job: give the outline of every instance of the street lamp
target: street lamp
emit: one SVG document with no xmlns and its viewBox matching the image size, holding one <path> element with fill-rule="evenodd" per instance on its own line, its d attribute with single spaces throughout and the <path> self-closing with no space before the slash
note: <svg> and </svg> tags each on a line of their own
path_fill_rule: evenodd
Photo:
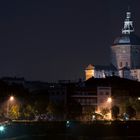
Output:
<svg viewBox="0 0 140 140">
<path fill-rule="evenodd" d="M 9 100 L 12 101 L 14 100 L 14 96 L 10 96 Z"/>
<path fill-rule="evenodd" d="M 1 133 L 4 132 L 5 128 L 5 126 L 1 125 L 0 126 L 0 131 Z"/>
<path fill-rule="evenodd" d="M 11 103 L 15 100 L 14 96 L 10 96 L 7 102 L 7 117 L 9 117 L 9 113 L 10 103 Z"/>
<path fill-rule="evenodd" d="M 112 102 L 112 98 L 110 96 L 107 100 L 108 103 L 111 103 Z"/>
</svg>

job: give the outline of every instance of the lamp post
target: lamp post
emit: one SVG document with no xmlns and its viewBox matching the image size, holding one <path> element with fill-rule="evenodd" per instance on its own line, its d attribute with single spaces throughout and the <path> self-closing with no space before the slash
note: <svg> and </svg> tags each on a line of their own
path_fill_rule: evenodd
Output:
<svg viewBox="0 0 140 140">
<path fill-rule="evenodd" d="M 10 103 L 11 103 L 15 100 L 14 96 L 10 96 L 7 102 L 7 116 L 9 119 L 9 113 Z"/>
</svg>

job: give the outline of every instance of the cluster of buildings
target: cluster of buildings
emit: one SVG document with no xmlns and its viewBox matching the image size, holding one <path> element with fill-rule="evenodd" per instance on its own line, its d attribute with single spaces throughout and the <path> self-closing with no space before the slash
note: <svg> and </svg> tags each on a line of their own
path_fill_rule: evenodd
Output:
<svg viewBox="0 0 140 140">
<path fill-rule="evenodd" d="M 31 82 L 27 81 L 23 78 L 11 78 L 7 77 L 0 79 L 9 84 L 20 84 L 31 93 L 35 95 L 40 93 L 42 91 L 46 91 L 42 93 L 49 95 L 49 100 L 53 102 L 63 102 L 64 106 L 67 106 L 71 101 L 75 101 L 81 106 L 82 110 L 82 115 L 86 117 L 86 114 L 91 114 L 96 112 L 100 113 L 103 108 L 111 109 L 112 106 L 118 106 L 120 109 L 120 113 L 124 113 L 124 105 L 127 100 L 128 102 L 130 98 L 136 101 L 140 99 L 140 45 L 140 41 L 139 37 L 134 34 L 133 22 L 131 19 L 131 12 L 126 12 L 126 18 L 124 22 L 124 27 L 123 27 L 121 36 L 117 37 L 111 47 L 111 61 L 109 66 L 100 66 L 89 64 L 85 71 L 85 81 L 80 81 L 75 82 L 69 81 L 60 81 L 56 83 Z"/>
<path fill-rule="evenodd" d="M 89 64 L 85 71 L 86 75 L 86 80 L 92 77 L 99 78 L 104 78 L 107 76 L 114 76 L 112 75 L 118 76 L 122 78 L 125 78 L 140 81 L 140 38 L 136 35 L 135 34 L 134 29 L 133 22 L 131 19 L 131 12 L 127 12 L 126 14 L 126 18 L 124 22 L 124 26 L 122 30 L 122 34 L 114 40 L 113 44 L 110 48 L 111 52 L 111 58 L 110 65 L 106 66 L 95 65 Z"/>
<path fill-rule="evenodd" d="M 111 77 L 101 78 L 95 78 L 93 77 L 85 81 L 79 81 L 75 82 L 69 81 L 60 81 L 56 83 L 51 83 L 33 82 L 29 82 L 25 80 L 23 81 L 22 79 L 18 78 L 5 78 L 3 79 L 6 83 L 13 84 L 21 85 L 26 89 L 29 91 L 27 96 L 25 97 L 28 98 L 33 98 L 39 99 L 41 95 L 42 96 L 44 101 L 44 98 L 46 98 L 46 102 L 48 101 L 48 97 L 49 97 L 49 101 L 56 103 L 62 103 L 65 108 L 64 112 L 68 111 L 67 110 L 67 106 L 74 103 L 74 105 L 72 105 L 71 112 L 75 112 L 77 105 L 80 105 L 81 109 L 81 115 L 82 119 L 87 120 L 91 120 L 94 113 L 96 113 L 101 114 L 103 109 L 106 109 L 111 110 L 111 109 L 114 105 L 119 107 L 120 109 L 120 114 L 122 114 L 125 112 L 124 107 L 128 102 L 130 99 L 136 101 L 140 102 L 139 100 L 140 98 L 140 82 L 128 79 L 117 77 L 119 76 L 109 76 Z M 109 111 L 105 119 L 111 119 L 111 115 Z M 137 112 L 137 118 L 140 117 L 138 116 L 139 112 Z M 18 95 L 19 94 L 15 95 L 18 99 Z"/>
</svg>

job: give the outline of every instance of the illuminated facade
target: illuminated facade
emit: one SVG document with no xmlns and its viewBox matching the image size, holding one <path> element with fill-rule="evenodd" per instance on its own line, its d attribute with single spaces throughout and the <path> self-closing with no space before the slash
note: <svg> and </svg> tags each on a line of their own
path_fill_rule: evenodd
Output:
<svg viewBox="0 0 140 140">
<path fill-rule="evenodd" d="M 90 64 L 89 64 L 85 71 L 86 76 L 86 80 L 90 78 L 95 76 L 95 75 L 94 72 L 95 74 L 94 67 L 94 66 Z"/>
<path fill-rule="evenodd" d="M 97 111 L 100 112 L 101 112 L 102 108 L 106 108 L 111 109 L 111 99 L 110 101 L 111 97 L 110 99 L 111 95 L 111 87 L 97 87 L 97 98 L 98 96 L 97 105 L 98 105 L 97 108 L 98 106 Z"/>
<path fill-rule="evenodd" d="M 101 86 L 93 87 L 95 86 L 90 87 L 86 86 L 84 86 L 80 88 L 75 91 L 74 93 L 71 97 L 79 103 L 82 107 L 82 114 L 86 115 L 86 114 L 90 113 L 88 112 L 94 113 L 92 112 L 101 113 L 101 111 L 105 108 L 109 110 L 111 109 L 112 105 L 112 103 L 110 99 L 111 99 L 111 87 L 105 86 Z"/>
<path fill-rule="evenodd" d="M 109 66 L 95 66 L 97 65 L 92 66 L 91 64 L 87 67 L 85 71 L 86 75 L 86 80 L 92 77 L 99 78 L 104 78 L 107 76 L 111 76 L 115 75 L 120 77 L 129 79 L 136 80 L 140 81 L 140 38 L 134 34 L 134 31 L 133 22 L 131 19 L 131 12 L 127 12 L 126 14 L 126 18 L 124 22 L 124 27 L 123 27 L 121 36 L 117 37 L 114 41 L 113 45 L 111 47 L 111 65 Z"/>
</svg>

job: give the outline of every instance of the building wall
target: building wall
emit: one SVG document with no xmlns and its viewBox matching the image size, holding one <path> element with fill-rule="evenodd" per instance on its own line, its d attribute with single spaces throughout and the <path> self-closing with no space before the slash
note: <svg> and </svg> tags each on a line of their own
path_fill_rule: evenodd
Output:
<svg viewBox="0 0 140 140">
<path fill-rule="evenodd" d="M 111 97 L 111 87 L 105 87 L 101 86 L 103 87 L 99 87 L 89 88 L 85 87 L 84 89 L 82 88 L 77 90 L 73 96 L 72 94 L 72 98 L 77 101 L 77 102 L 81 104 L 82 108 L 82 113 L 83 115 L 87 114 L 91 114 L 95 112 L 96 112 L 100 113 L 103 108 L 111 109 L 111 102 L 108 102 L 108 98 Z"/>
<path fill-rule="evenodd" d="M 111 102 L 107 100 L 110 98 L 111 98 L 111 87 L 97 87 L 97 111 L 100 112 L 101 112 L 102 109 L 105 108 L 111 109 Z"/>
<path fill-rule="evenodd" d="M 85 72 L 85 79 L 87 80 L 92 77 L 94 77 L 94 66 L 90 64 L 89 64 L 86 69 Z"/>
<path fill-rule="evenodd" d="M 96 87 L 89 87 L 85 86 L 83 87 L 77 88 L 72 96 L 71 95 L 72 99 L 73 99 L 77 102 L 80 103 L 80 104 L 82 108 L 82 112 L 83 116 L 84 116 L 93 112 L 94 112 L 97 107 L 97 92 Z"/>
<path fill-rule="evenodd" d="M 90 68 L 89 70 L 89 66 L 88 66 L 85 71 L 85 79 L 87 80 L 93 77 L 96 78 L 105 78 L 107 76 L 111 76 L 115 75 L 118 76 L 118 72 L 113 70 L 103 70 L 105 69 L 100 70 L 96 69 L 96 65 L 95 67 L 90 67 Z"/>
<path fill-rule="evenodd" d="M 136 80 L 140 81 L 140 69 L 139 71 L 140 65 L 140 45 L 115 45 L 111 47 L 111 62 L 118 70 L 118 76 L 120 76 L 120 77 L 129 79 Z M 129 70 L 120 70 L 124 67 L 127 67 L 131 69 Z"/>
<path fill-rule="evenodd" d="M 107 76 L 114 76 L 112 75 L 118 76 L 118 72 L 116 71 L 111 70 L 113 71 L 110 70 L 96 70 L 95 68 L 94 73 L 94 77 L 97 78 L 105 78 Z"/>
<path fill-rule="evenodd" d="M 140 69 L 131 69 L 131 77 L 134 79 L 132 80 L 136 80 L 140 81 Z"/>
<path fill-rule="evenodd" d="M 132 45 L 131 48 L 131 67 L 132 69 L 139 68 L 140 68 L 140 45 Z"/>
<path fill-rule="evenodd" d="M 120 69 L 124 67 L 130 67 L 131 69 L 131 51 L 130 47 L 132 46 L 129 45 L 115 45 L 111 47 L 111 63 L 118 69 Z"/>
<path fill-rule="evenodd" d="M 85 79 L 87 80 L 94 76 L 94 69 L 87 69 L 89 70 L 85 70 L 85 76 L 86 74 Z"/>
</svg>

